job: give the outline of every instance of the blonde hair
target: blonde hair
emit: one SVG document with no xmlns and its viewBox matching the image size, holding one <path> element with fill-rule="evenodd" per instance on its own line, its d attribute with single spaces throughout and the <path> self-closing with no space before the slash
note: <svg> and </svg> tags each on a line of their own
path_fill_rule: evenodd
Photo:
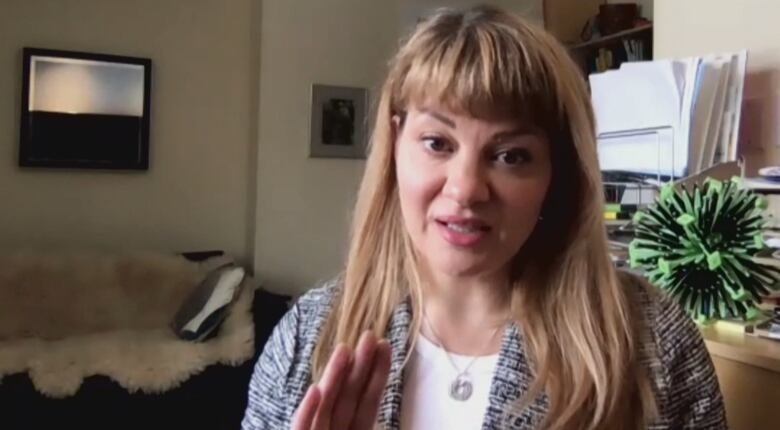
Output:
<svg viewBox="0 0 780 430">
<path fill-rule="evenodd" d="M 655 405 L 647 374 L 640 364 L 639 323 L 628 288 L 624 288 L 609 258 L 603 218 L 602 181 L 597 159 L 593 113 L 583 78 L 563 47 L 552 37 L 515 16 L 484 5 L 464 12 L 441 10 L 419 24 L 394 57 L 379 100 L 369 156 L 357 200 L 343 285 L 313 356 L 314 378 L 319 379 L 334 345 L 342 342 L 355 347 L 360 333 L 367 329 L 383 337 L 393 311 L 402 299 L 411 297 L 413 316 L 411 332 L 415 339 L 420 327 L 422 288 L 412 245 L 402 223 L 395 172 L 392 116 L 402 114 L 409 105 L 434 100 L 453 110 L 484 118 L 510 115 L 530 121 L 546 132 L 550 145 L 553 175 L 543 210 L 544 216 L 512 262 L 512 314 L 522 329 L 534 372 L 534 383 L 525 397 L 510 407 L 518 411 L 543 392 L 548 395 L 549 407 L 543 427 L 554 429 L 609 428 L 641 428 L 654 413 Z"/>
</svg>

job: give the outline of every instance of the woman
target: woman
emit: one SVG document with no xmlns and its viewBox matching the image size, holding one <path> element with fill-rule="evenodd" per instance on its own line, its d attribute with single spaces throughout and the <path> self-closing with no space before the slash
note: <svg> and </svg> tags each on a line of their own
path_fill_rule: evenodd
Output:
<svg viewBox="0 0 780 430">
<path fill-rule="evenodd" d="M 441 11 L 421 23 L 394 58 L 381 93 L 371 149 L 356 206 L 349 254 L 343 278 L 305 294 L 279 324 L 255 367 L 243 429 L 369 429 L 376 423 L 390 429 L 548 428 L 553 429 L 726 428 L 722 401 L 712 364 L 694 325 L 675 304 L 646 287 L 641 280 L 615 271 L 609 259 L 602 216 L 603 200 L 591 108 L 583 79 L 563 48 L 547 34 L 502 11 L 482 6 L 465 12 Z"/>
</svg>

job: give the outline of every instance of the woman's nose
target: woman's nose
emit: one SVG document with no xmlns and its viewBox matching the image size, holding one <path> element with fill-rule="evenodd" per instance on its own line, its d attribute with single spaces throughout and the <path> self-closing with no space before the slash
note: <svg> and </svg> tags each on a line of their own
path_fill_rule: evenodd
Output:
<svg viewBox="0 0 780 430">
<path fill-rule="evenodd" d="M 450 160 L 450 165 L 447 171 L 447 176 L 443 191 L 443 195 L 459 204 L 462 207 L 468 207 L 481 202 L 489 200 L 489 189 L 487 173 L 481 164 L 478 156 L 461 156 Z"/>
</svg>

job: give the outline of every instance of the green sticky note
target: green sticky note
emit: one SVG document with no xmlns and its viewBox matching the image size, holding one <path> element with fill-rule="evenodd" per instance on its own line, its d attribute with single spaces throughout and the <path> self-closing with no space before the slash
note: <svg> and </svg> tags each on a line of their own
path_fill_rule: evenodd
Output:
<svg viewBox="0 0 780 430">
<path fill-rule="evenodd" d="M 742 287 L 740 287 L 739 290 L 730 292 L 730 295 L 733 300 L 741 302 L 745 301 L 749 296 L 748 292 Z"/>
<path fill-rule="evenodd" d="M 720 267 L 722 263 L 722 259 L 720 253 L 716 251 L 712 253 L 707 255 L 707 261 L 709 270 L 714 270 Z"/>
<path fill-rule="evenodd" d="M 669 261 L 668 261 L 663 258 L 659 258 L 658 261 L 658 266 L 660 270 L 664 275 L 669 276 L 671 273 L 671 269 L 672 267 Z"/>
<path fill-rule="evenodd" d="M 667 184 L 662 187 L 660 191 L 660 200 L 662 201 L 666 201 L 670 199 L 674 195 L 675 191 L 673 185 L 669 184 Z"/>
<path fill-rule="evenodd" d="M 765 244 L 762 234 L 757 234 L 753 237 L 755 246 L 760 249 L 764 248 Z"/>
<path fill-rule="evenodd" d="M 708 186 L 707 192 L 708 194 L 713 193 L 719 193 L 721 192 L 723 188 L 723 184 L 721 181 L 711 178 L 707 178 L 706 183 Z"/>
<path fill-rule="evenodd" d="M 695 318 L 695 322 L 700 326 L 707 326 L 711 324 L 712 323 L 712 319 L 700 313 L 698 313 Z"/>
<path fill-rule="evenodd" d="M 679 216 L 676 220 L 678 224 L 682 225 L 684 227 L 689 225 L 695 221 L 695 219 L 692 215 L 688 214 L 684 214 Z"/>
<path fill-rule="evenodd" d="M 763 316 L 764 314 L 758 309 L 754 307 L 750 307 L 745 315 L 745 319 L 749 321 L 757 319 Z"/>
<path fill-rule="evenodd" d="M 761 210 L 764 210 L 768 208 L 768 199 L 762 196 L 758 196 L 755 202 L 755 207 Z"/>
</svg>

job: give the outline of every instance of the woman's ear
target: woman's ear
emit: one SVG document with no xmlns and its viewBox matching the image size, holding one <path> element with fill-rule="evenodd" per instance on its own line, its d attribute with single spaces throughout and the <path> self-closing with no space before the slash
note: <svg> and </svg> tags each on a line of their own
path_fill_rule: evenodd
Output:
<svg viewBox="0 0 780 430">
<path fill-rule="evenodd" d="M 398 114 L 394 114 L 391 119 L 392 135 L 394 146 L 396 146 L 399 140 L 403 125 L 402 117 Z"/>
<path fill-rule="evenodd" d="M 393 131 L 396 135 L 400 132 L 401 126 L 401 122 L 402 120 L 400 115 L 398 114 L 393 114 L 391 119 L 393 130 Z"/>
</svg>

